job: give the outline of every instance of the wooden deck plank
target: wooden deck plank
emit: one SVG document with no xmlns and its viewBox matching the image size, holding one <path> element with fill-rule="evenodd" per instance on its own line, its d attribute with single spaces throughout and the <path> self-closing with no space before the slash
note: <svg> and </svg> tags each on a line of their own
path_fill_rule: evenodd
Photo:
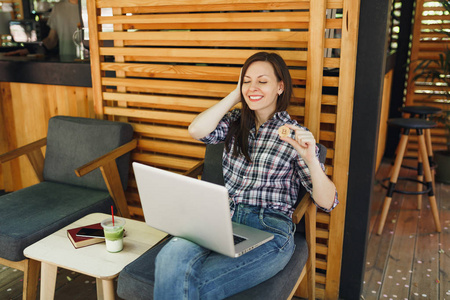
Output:
<svg viewBox="0 0 450 300">
<path fill-rule="evenodd" d="M 417 242 L 415 248 L 415 257 L 413 262 L 412 277 L 412 282 L 411 286 L 410 297 L 426 297 L 430 299 L 438 299 L 438 290 L 439 284 L 435 281 L 439 279 L 439 241 L 440 235 L 435 232 L 435 226 L 427 198 L 425 195 L 419 218 L 419 225 L 417 235 Z"/>
<path fill-rule="evenodd" d="M 376 234 L 381 208 L 386 192 L 384 188 L 376 194 L 377 198 L 373 197 L 374 207 L 378 208 L 372 213 L 376 219 L 371 232 L 366 255 L 366 270 L 364 278 L 364 291 L 362 295 L 367 299 L 376 299 L 380 296 L 384 277 L 385 277 L 385 268 L 390 258 L 390 252 L 393 245 L 394 234 L 397 225 L 398 211 L 400 210 L 403 199 L 402 195 L 398 194 L 394 194 L 390 209 L 388 213 L 383 232 L 380 236 Z M 388 175 L 390 164 L 388 168 L 383 168 L 382 171 L 377 174 L 377 180 L 380 180 Z M 398 187 L 400 188 L 404 188 L 406 182 L 399 182 Z M 378 183 L 374 188 L 378 189 L 382 186 Z M 405 175 L 406 171 L 402 169 L 401 176 Z"/>
<path fill-rule="evenodd" d="M 23 272 L 1 265 L 0 266 L 0 299 L 12 299 L 16 298 L 21 297 L 22 293 L 22 288 Z"/>
<path fill-rule="evenodd" d="M 390 163 L 380 164 L 377 174 L 375 183 L 373 187 L 372 195 L 372 199 L 369 224 L 368 230 L 370 238 L 370 234 L 375 234 L 374 228 L 379 215 L 379 211 L 381 211 L 382 207 L 382 199 L 386 194 L 386 189 L 381 186 L 380 181 L 384 178 L 389 177 L 389 171 L 391 167 Z"/>
<path fill-rule="evenodd" d="M 411 269 L 414 258 L 414 252 L 409 251 L 415 247 L 416 241 L 415 237 L 418 225 L 418 219 L 419 213 L 415 205 L 417 196 L 407 195 L 401 195 L 402 199 L 401 208 L 398 212 L 398 217 L 396 223 L 395 233 L 386 266 L 384 270 L 384 279 L 380 295 L 383 297 L 394 298 L 404 299 L 408 298 L 411 278 Z M 405 185 L 408 187 L 416 184 L 408 183 Z M 410 202 L 414 202 L 413 206 Z"/>
</svg>

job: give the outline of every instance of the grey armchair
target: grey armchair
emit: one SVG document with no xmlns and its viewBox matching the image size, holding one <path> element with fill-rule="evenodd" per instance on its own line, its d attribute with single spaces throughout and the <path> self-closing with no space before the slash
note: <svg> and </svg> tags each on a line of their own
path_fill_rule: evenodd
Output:
<svg viewBox="0 0 450 300">
<path fill-rule="evenodd" d="M 303 278 L 307 276 L 307 295 L 309 299 L 315 299 L 315 275 L 316 231 L 316 207 L 306 190 L 302 187 L 299 192 L 296 209 L 293 216 L 293 222 L 298 224 L 294 239 L 296 246 L 294 254 L 286 267 L 274 277 L 252 288 L 232 296 L 227 299 L 234 300 L 261 299 L 291 299 L 294 295 Z M 132 300 L 153 299 L 155 260 L 157 255 L 166 242 L 164 242 L 149 250 L 136 260 L 125 267 L 119 275 L 117 293 L 122 298 Z M 189 171 L 186 175 L 196 177 L 202 174 L 202 180 L 223 185 L 222 163 L 223 144 L 206 146 L 205 159 Z M 325 146 L 318 144 L 320 156 L 319 160 L 324 164 L 327 150 Z"/>
<path fill-rule="evenodd" d="M 134 130 L 130 124 L 85 118 L 57 116 L 49 120 L 47 137 L 43 139 L 7 153 L 0 155 L 0 164 L 22 155 L 27 155 L 40 182 L 35 185 L 4 195 L 0 197 L 0 264 L 16 268 L 24 272 L 23 291 L 23 299 L 35 299 L 40 266 L 38 262 L 24 258 L 23 251 L 26 247 L 82 217 L 93 212 L 110 212 L 110 206 L 114 204 L 119 214 L 128 218 L 129 214 L 124 192 L 128 179 L 130 151 L 136 147 L 137 141 L 132 139 Z M 46 145 L 45 159 L 40 149 Z"/>
</svg>

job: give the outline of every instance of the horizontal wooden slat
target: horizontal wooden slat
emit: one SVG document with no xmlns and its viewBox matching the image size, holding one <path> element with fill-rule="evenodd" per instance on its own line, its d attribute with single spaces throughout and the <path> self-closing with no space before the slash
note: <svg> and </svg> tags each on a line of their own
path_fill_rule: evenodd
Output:
<svg viewBox="0 0 450 300">
<path fill-rule="evenodd" d="M 130 105 L 137 106 L 140 104 L 147 104 L 154 108 L 161 108 L 177 110 L 194 111 L 198 112 L 206 109 L 218 102 L 219 100 L 204 99 L 198 98 L 179 97 L 161 96 L 139 94 L 125 93 L 120 93 L 104 92 L 103 96 L 105 100 L 111 100 L 125 102 L 131 102 Z"/>
<path fill-rule="evenodd" d="M 336 122 L 336 114 L 326 113 L 321 113 L 320 116 L 320 122 L 322 123 L 326 123 L 335 124 Z"/>
<path fill-rule="evenodd" d="M 316 283 L 320 284 L 324 284 L 326 283 L 326 279 L 325 275 L 318 273 L 316 273 Z"/>
<path fill-rule="evenodd" d="M 192 5 L 172 6 L 168 5 L 164 6 L 151 6 L 129 7 L 122 8 L 123 13 L 131 14 L 148 13 L 152 13 L 195 12 L 209 12 L 213 11 L 230 12 L 237 11 L 241 12 L 246 11 L 274 11 L 279 10 L 283 11 L 288 10 L 304 10 L 309 8 L 309 2 L 270 2 L 266 3 L 260 3 L 256 5 L 252 3 L 225 4 L 199 5 Z"/>
<path fill-rule="evenodd" d="M 333 174 L 333 167 L 329 165 L 326 165 L 325 168 L 326 168 L 325 170 L 325 174 L 328 176 L 332 176 Z"/>
<path fill-rule="evenodd" d="M 439 54 L 438 52 L 426 51 L 420 51 L 418 55 L 419 60 L 425 60 L 430 59 L 432 60 L 439 59 Z"/>
<path fill-rule="evenodd" d="M 442 14 L 444 15 L 428 15 L 423 18 L 422 23 L 424 23 L 428 21 L 437 21 L 450 20 L 450 15 Z M 423 27 L 423 24 L 422 25 Z"/>
<path fill-rule="evenodd" d="M 316 293 L 316 298 L 319 299 L 325 299 L 325 289 L 321 287 L 317 287 L 316 285 L 315 295 Z"/>
<path fill-rule="evenodd" d="M 321 259 L 316 259 L 316 268 L 323 270 L 326 270 L 327 268 L 327 262 L 325 260 Z"/>
<path fill-rule="evenodd" d="M 166 62 L 191 63 L 198 63 L 230 64 L 235 64 L 242 65 L 247 58 L 260 50 L 228 49 L 204 49 L 178 48 L 144 48 L 122 47 L 100 47 L 100 55 L 105 55 L 116 56 L 114 55 L 125 56 L 125 61 L 143 61 Z M 307 58 L 307 51 L 276 51 L 281 55 L 288 65 L 293 66 L 304 66 Z M 325 58 L 324 63 L 331 68 L 339 67 L 339 58 Z"/>
<path fill-rule="evenodd" d="M 330 29 L 341 29 L 342 27 L 342 19 L 326 19 L 326 21 L 325 28 Z"/>
<path fill-rule="evenodd" d="M 328 253 L 328 247 L 325 246 L 321 244 L 316 244 L 316 249 L 318 254 L 327 255 Z"/>
<path fill-rule="evenodd" d="M 343 8 L 343 0 L 328 0 L 327 3 L 327 9 L 336 9 Z"/>
<path fill-rule="evenodd" d="M 324 47 L 327 48 L 332 48 L 337 49 L 341 48 L 341 39 L 335 38 L 327 38 L 329 39 L 325 39 L 325 43 Z"/>
<path fill-rule="evenodd" d="M 202 80 L 229 81 L 238 83 L 240 68 L 238 67 L 201 66 L 165 64 L 123 63 L 103 62 L 105 63 L 101 63 L 101 69 L 105 71 L 125 71 L 125 76 L 138 77 L 147 77 L 164 78 L 179 79 Z M 302 76 L 303 80 L 306 76 Z"/>
<path fill-rule="evenodd" d="M 135 32 L 105 32 L 99 33 L 99 40 L 123 40 L 125 46 L 172 46 L 219 47 L 272 47 L 295 48 L 307 48 L 307 32 L 262 31 L 262 32 L 257 31 L 251 32 L 241 31 L 232 33 L 232 35 L 225 31 L 178 31 L 156 32 L 148 32 L 139 31 Z"/>
<path fill-rule="evenodd" d="M 189 134 L 186 128 L 178 128 L 166 126 L 155 125 L 137 124 L 139 123 L 129 122 L 133 127 L 135 132 L 142 135 L 149 137 L 165 139 L 178 141 L 189 142 L 195 142 L 200 144 L 204 144 L 192 138 Z"/>
<path fill-rule="evenodd" d="M 309 7 L 309 0 L 285 0 L 279 3 L 272 3 L 266 0 L 247 0 L 243 1 L 237 0 L 198 0 L 195 5 L 187 5 L 193 9 L 197 6 L 196 11 L 208 10 L 212 8 L 228 10 L 239 9 L 243 8 L 239 6 L 249 5 L 249 9 L 252 5 L 254 10 L 257 10 L 261 7 L 258 5 L 271 5 L 262 7 L 266 8 L 270 7 L 273 8 L 279 7 L 288 9 L 289 8 L 296 7 L 295 4 L 302 6 L 296 6 L 302 8 Z M 122 8 L 133 7 L 153 7 L 153 9 L 158 10 L 166 9 L 175 10 L 178 8 L 186 6 L 186 1 L 182 0 L 174 0 L 169 2 L 162 0 L 131 0 L 127 1 L 117 0 L 97 0 L 95 5 L 99 8 L 111 8 L 118 7 Z"/>
<path fill-rule="evenodd" d="M 331 69 L 335 68 L 339 68 L 340 66 L 340 59 L 338 58 L 324 58 L 324 68 L 331 68 Z"/>
<path fill-rule="evenodd" d="M 329 235 L 329 231 L 321 228 L 317 228 L 316 233 L 316 237 L 319 238 L 328 239 Z"/>
<path fill-rule="evenodd" d="M 140 139 L 138 143 L 138 149 L 143 150 L 150 151 L 158 153 L 165 153 L 173 155 L 190 157 L 202 159 L 204 158 L 205 150 L 205 146 L 201 145 L 180 144 L 179 142 L 171 142 L 148 140 L 144 139 Z"/>
<path fill-rule="evenodd" d="M 307 29 L 309 22 L 309 11 L 291 12 L 285 12 L 276 12 L 212 13 L 188 14 L 138 14 L 111 16 L 104 16 L 98 17 L 98 24 L 119 24 L 123 25 L 125 30 L 129 29 L 209 29 L 259 29 L 263 28 L 270 29 Z M 330 26 L 338 26 L 337 22 L 330 22 Z M 266 22 L 269 18 L 272 22 Z"/>
<path fill-rule="evenodd" d="M 164 94 L 168 93 L 173 94 L 192 95 L 214 97 L 224 97 L 235 88 L 235 84 L 209 83 L 189 81 L 175 81 L 153 80 L 138 79 L 118 78 L 113 78 L 106 77 L 102 78 L 102 85 L 119 86 L 129 88 L 133 87 L 151 90 L 151 92 Z"/>
<path fill-rule="evenodd" d="M 446 33 L 442 32 L 421 32 L 420 37 L 420 39 L 426 41 L 424 42 L 430 41 L 433 39 L 443 39 L 448 37 Z"/>
<path fill-rule="evenodd" d="M 339 83 L 339 77 L 331 76 L 324 76 L 323 79 L 323 86 L 326 87 L 338 87 Z"/>
<path fill-rule="evenodd" d="M 154 110 L 147 110 L 127 108 L 111 107 L 104 107 L 104 113 L 110 115 L 127 117 L 144 118 L 150 122 L 165 124 L 177 125 L 188 126 L 193 120 L 196 116 L 196 114 L 181 113 L 175 112 L 170 112 Z"/>
<path fill-rule="evenodd" d="M 320 131 L 320 135 L 319 139 L 321 140 L 328 141 L 334 141 L 335 139 L 335 133 L 330 131 Z"/>
<path fill-rule="evenodd" d="M 172 168 L 185 171 L 191 168 L 197 164 L 199 160 L 177 157 L 173 157 L 165 155 L 142 154 L 138 153 L 133 153 L 132 156 L 133 161 L 143 162 L 150 165 L 157 167 L 164 168 Z"/>
<path fill-rule="evenodd" d="M 317 214 L 317 221 L 318 223 L 329 224 L 330 219 L 330 215 L 327 213 L 323 213 L 325 212 L 318 211 Z"/>
<path fill-rule="evenodd" d="M 325 105 L 337 105 L 337 99 L 338 99 L 336 95 L 323 95 L 322 98 L 322 104 Z"/>
<path fill-rule="evenodd" d="M 333 158 L 334 156 L 334 149 L 327 149 L 327 153 L 326 158 Z"/>
</svg>

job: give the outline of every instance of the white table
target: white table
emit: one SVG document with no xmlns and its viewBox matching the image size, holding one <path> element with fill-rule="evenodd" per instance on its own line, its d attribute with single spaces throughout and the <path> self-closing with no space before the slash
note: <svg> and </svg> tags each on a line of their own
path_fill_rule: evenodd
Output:
<svg viewBox="0 0 450 300">
<path fill-rule="evenodd" d="M 130 219 L 126 219 L 125 229 L 126 231 L 126 237 L 124 237 L 124 247 L 122 251 L 117 253 L 111 253 L 107 252 L 105 243 L 96 244 L 77 249 L 75 249 L 67 236 L 67 230 L 73 228 L 92 224 L 100 222 L 109 216 L 107 214 L 95 213 L 87 216 L 73 223 L 28 247 L 24 251 L 24 256 L 41 262 L 41 280 L 40 299 L 53 299 L 55 291 L 57 271 L 58 267 L 95 277 L 97 282 L 97 299 L 114 299 L 114 286 L 113 281 L 118 275 L 124 267 L 136 259 L 168 234 L 150 227 L 146 223 Z"/>
</svg>

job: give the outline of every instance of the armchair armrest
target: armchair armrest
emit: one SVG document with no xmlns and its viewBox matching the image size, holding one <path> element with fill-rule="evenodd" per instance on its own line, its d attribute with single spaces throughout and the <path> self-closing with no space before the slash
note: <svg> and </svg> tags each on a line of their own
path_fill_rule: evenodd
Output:
<svg viewBox="0 0 450 300">
<path fill-rule="evenodd" d="M 298 224 L 304 215 L 305 219 L 305 233 L 306 239 L 308 246 L 308 253 L 309 253 L 306 265 L 308 277 L 307 279 L 308 285 L 307 284 L 308 289 L 307 293 L 309 299 L 315 299 L 315 279 L 316 257 L 316 223 L 317 207 L 313 202 L 309 193 L 306 193 L 300 202 L 293 214 L 292 218 L 294 223 Z"/>
<path fill-rule="evenodd" d="M 46 145 L 46 138 L 44 138 L 39 140 L 23 146 L 8 152 L 0 155 L 0 164 L 7 162 L 11 160 L 19 157 L 26 154 L 40 182 L 44 181 L 43 180 L 44 157 L 41 151 L 41 148 Z"/>
<path fill-rule="evenodd" d="M 0 155 L 0 163 L 3 163 L 21 156 L 31 152 L 37 149 L 39 149 L 46 145 L 46 138 L 44 138 L 39 140 L 23 146 L 13 150 Z"/>
<path fill-rule="evenodd" d="M 295 210 L 292 216 L 292 219 L 295 224 L 298 224 L 305 214 L 306 213 L 309 206 L 312 205 L 314 206 L 314 204 L 309 193 L 306 193 L 303 197 L 298 205 Z"/>
<path fill-rule="evenodd" d="M 185 172 L 183 175 L 191 177 L 196 178 L 203 172 L 204 160 L 202 160 L 193 167 Z"/>
<path fill-rule="evenodd" d="M 102 174 L 109 192 L 116 206 L 120 215 L 124 217 L 130 217 L 128 207 L 120 177 L 115 159 L 131 151 L 137 147 L 137 140 L 135 139 L 130 142 L 121 146 L 98 158 L 76 169 L 75 172 L 78 177 L 83 176 L 98 168 L 100 168 Z"/>
<path fill-rule="evenodd" d="M 135 139 L 130 142 L 119 147 L 96 159 L 80 167 L 75 170 L 76 175 L 79 177 L 83 176 L 100 167 L 106 164 L 131 151 L 136 148 L 137 144 L 137 140 Z"/>
</svg>

